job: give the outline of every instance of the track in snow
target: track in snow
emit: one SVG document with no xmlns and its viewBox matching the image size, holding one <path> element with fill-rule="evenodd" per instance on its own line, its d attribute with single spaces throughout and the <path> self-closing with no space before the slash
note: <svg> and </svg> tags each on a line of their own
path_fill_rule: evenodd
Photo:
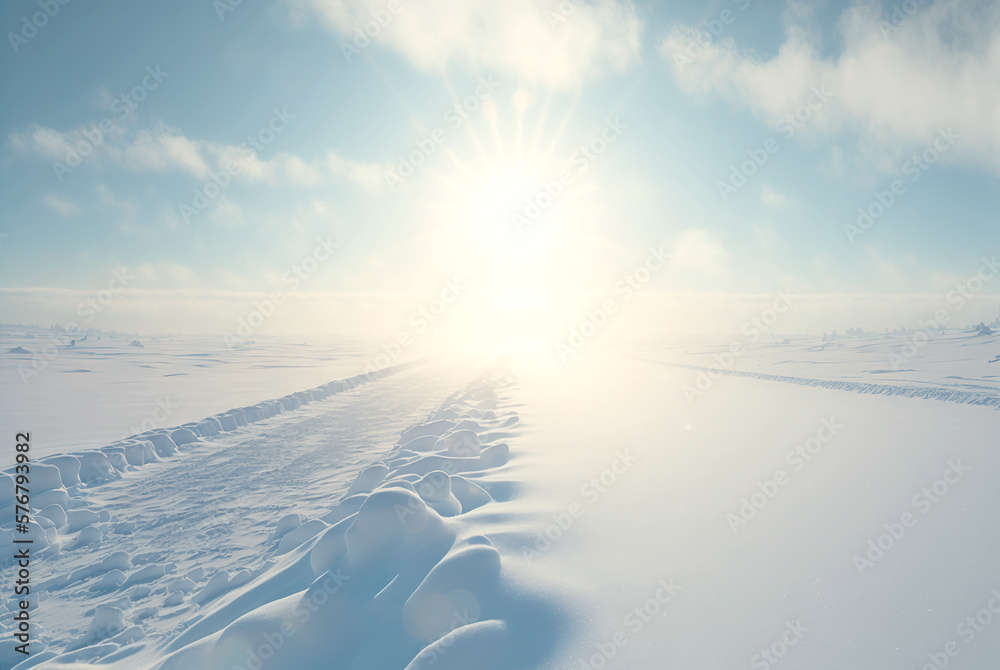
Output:
<svg viewBox="0 0 1000 670">
<path fill-rule="evenodd" d="M 832 380 L 787 376 L 691 365 L 643 359 L 638 359 L 667 366 L 695 370 L 710 376 L 723 375 L 794 384 L 813 387 L 846 391 L 863 394 L 918 398 L 963 404 L 984 405 L 1000 409 L 1000 393 L 958 390 L 934 386 L 913 386 Z"/>
<path fill-rule="evenodd" d="M 98 512 L 104 520 L 95 524 L 104 537 L 100 545 L 71 549 L 73 539 L 59 531 L 65 547 L 34 562 L 34 583 L 49 582 L 33 618 L 35 646 L 58 652 L 76 646 L 87 631 L 96 604 L 112 604 L 126 612 L 125 620 L 140 623 L 146 638 L 135 644 L 155 646 L 183 631 L 197 607 L 187 601 L 175 606 L 164 606 L 169 586 L 188 576 L 198 592 L 214 574 L 225 571 L 236 584 L 247 581 L 267 568 L 268 538 L 277 520 L 290 511 L 307 517 L 327 510 L 347 489 L 360 470 L 390 450 L 401 430 L 419 421 L 470 380 L 470 369 L 454 363 L 419 365 L 336 394 L 325 399 L 218 436 L 186 445 L 175 457 L 134 470 L 121 479 L 74 492 L 73 505 Z M 131 562 L 130 575 L 146 567 L 164 566 L 168 574 L 131 587 L 95 590 L 95 577 L 78 578 L 115 552 L 125 551 Z M 0 572 L 6 584 L 12 567 Z"/>
</svg>

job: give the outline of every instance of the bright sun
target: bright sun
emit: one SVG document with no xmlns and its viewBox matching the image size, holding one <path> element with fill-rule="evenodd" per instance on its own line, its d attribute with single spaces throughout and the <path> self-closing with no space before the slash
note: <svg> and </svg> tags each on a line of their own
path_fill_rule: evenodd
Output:
<svg viewBox="0 0 1000 670">
<path fill-rule="evenodd" d="M 459 268 L 470 289 L 463 304 L 461 326 L 451 324 L 464 340 L 498 340 L 521 349 L 537 349 L 540 343 L 550 341 L 581 308 L 580 290 L 600 263 L 607 244 L 589 232 L 596 209 L 588 203 L 591 186 L 584 176 L 568 186 L 555 184 L 569 157 L 561 140 L 570 116 L 550 122 L 548 104 L 533 118 L 530 132 L 524 122 L 533 101 L 528 93 L 519 90 L 509 100 L 504 117 L 492 99 L 484 101 L 482 116 L 465 123 L 441 149 L 444 155 L 431 174 L 431 195 L 424 201 L 427 227 L 446 262 Z"/>
</svg>

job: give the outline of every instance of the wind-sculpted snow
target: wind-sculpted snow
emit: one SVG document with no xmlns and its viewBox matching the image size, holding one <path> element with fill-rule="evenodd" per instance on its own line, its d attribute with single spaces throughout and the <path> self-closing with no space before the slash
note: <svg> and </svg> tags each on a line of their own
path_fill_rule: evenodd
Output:
<svg viewBox="0 0 1000 670">
<path fill-rule="evenodd" d="M 82 490 L 121 478 L 125 473 L 149 463 L 172 457 L 180 451 L 182 446 L 190 444 L 202 437 L 214 436 L 225 431 L 233 431 L 248 424 L 248 415 L 259 421 L 336 393 L 405 369 L 406 364 L 329 383 L 311 390 L 275 400 L 266 401 L 250 407 L 239 408 L 180 427 L 163 428 L 136 435 L 99 449 L 46 457 L 32 465 L 32 506 L 42 510 L 37 516 L 46 527 L 57 528 L 54 522 L 73 508 L 85 504 L 78 494 Z M 13 520 L 14 492 L 14 467 L 0 473 L 0 518 Z M 9 561 L 14 554 L 12 550 L 14 532 L 10 523 L 0 527 L 0 561 Z M 43 541 L 51 548 L 56 548 L 50 537 Z M 240 421 L 219 421 L 238 416 Z M 77 532 L 83 528 L 76 527 L 69 532 Z M 286 407 L 284 401 L 295 400 Z"/>
<path fill-rule="evenodd" d="M 203 446 L 205 438 L 236 431 L 241 427 L 233 423 L 228 430 L 217 417 L 209 417 L 199 422 L 142 433 L 102 448 L 49 456 L 36 461 L 32 466 L 30 490 L 33 518 L 26 533 L 17 533 L 18 539 L 32 539 L 32 557 L 36 575 L 43 575 L 67 560 L 76 563 L 97 552 L 102 545 L 144 530 L 132 522 L 119 522 L 92 500 L 104 484 L 120 480 L 152 463 L 162 463 L 183 457 L 185 449 Z M 50 592 L 93 580 L 91 590 L 98 593 L 115 591 L 119 593 L 138 584 L 157 580 L 172 572 L 172 564 L 156 562 L 154 553 L 131 560 L 127 554 L 117 552 L 115 560 L 104 559 L 36 582 L 29 599 L 33 606 Z M 37 620 L 33 620 L 33 654 L 27 661 L 14 651 L 11 636 L 6 634 L 12 612 L 19 605 L 12 599 L 0 601 L 0 632 L 4 633 L 0 646 L 0 667 L 9 668 L 20 662 L 22 668 L 33 667 L 54 655 L 53 651 L 39 649 L 47 646 L 47 633 Z M 405 370 L 414 364 L 406 364 L 333 382 L 293 395 L 296 408 Z M 287 412 L 281 398 L 231 410 L 219 416 L 242 416 L 241 425 L 248 425 L 247 415 L 257 422 Z M 6 579 L 13 567 L 15 530 L 12 523 L 0 524 L 0 574 Z M 0 474 L 0 518 L 5 521 L 14 519 L 14 472 L 12 468 Z M 86 659 L 90 645 L 78 645 L 74 641 L 67 649 L 80 647 L 74 658 Z M 239 584 L 238 575 L 226 582 L 229 588 Z M 80 630 L 80 634 L 92 637 L 95 632 Z M 164 518 L 169 518 L 170 510 L 165 510 Z M 99 645 L 103 651 L 110 643 Z M 119 581 L 114 573 L 123 575 Z"/>
<path fill-rule="evenodd" d="M 57 457 L 37 466 L 45 503 L 31 529 L 37 553 L 56 573 L 38 586 L 33 598 L 47 608 L 50 595 L 62 602 L 79 603 L 82 617 L 69 629 L 51 632 L 36 628 L 34 654 L 26 661 L 7 646 L 0 646 L 2 667 L 33 668 L 101 667 L 158 670 L 310 669 L 331 667 L 373 670 L 529 667 L 550 652 L 560 617 L 556 608 L 505 574 L 500 552 L 464 518 L 471 511 L 495 504 L 483 476 L 504 467 L 510 458 L 509 440 L 519 419 L 501 394 L 513 383 L 501 373 L 485 375 L 450 397 L 424 421 L 406 428 L 380 462 L 357 466 L 353 480 L 342 483 L 340 499 L 319 513 L 311 503 L 267 519 L 254 491 L 218 512 L 238 513 L 242 505 L 255 526 L 268 523 L 260 545 L 239 547 L 221 541 L 223 529 L 213 527 L 211 512 L 197 513 L 195 501 L 175 510 L 177 490 L 187 480 L 206 510 L 222 501 L 213 499 L 211 482 L 220 477 L 257 478 L 248 461 L 232 472 L 218 471 L 160 482 L 146 495 L 130 493 L 125 502 L 140 508 L 163 496 L 158 519 L 111 514 L 98 502 L 104 486 L 145 465 L 194 458 L 222 469 L 281 448 L 282 437 L 267 429 L 252 443 L 238 446 L 253 453 L 204 453 L 212 438 L 396 372 L 399 368 L 332 383 L 301 394 L 230 411 L 194 424 L 139 435 L 105 449 Z M 293 490 L 295 473 L 333 469 L 323 463 L 298 457 L 286 464 L 280 481 Z M 58 566 L 110 542 L 126 549 L 61 573 Z M 192 553 L 184 533 L 207 540 Z M 58 596 L 69 589 L 74 594 L 69 602 Z M 310 497 L 303 486 L 299 498 L 305 504 Z M 290 435 L 309 435 L 298 426 Z M 254 481 L 245 488 L 268 486 Z"/>
<path fill-rule="evenodd" d="M 488 492 L 460 473 L 475 474 L 505 465 L 510 453 L 506 444 L 482 444 L 479 434 L 517 422 L 516 412 L 497 413 L 497 391 L 510 383 L 503 377 L 484 378 L 440 409 L 430 420 L 404 431 L 392 457 L 362 470 L 341 501 L 320 519 L 282 518 L 276 529 L 279 554 L 289 555 L 272 575 L 205 616 L 168 645 L 169 655 L 158 670 L 254 668 L 320 668 L 337 658 L 336 667 L 361 670 L 439 668 L 519 668 L 545 655 L 556 615 L 503 576 L 501 556 L 488 539 L 450 520 L 493 501 Z M 412 449 L 414 439 L 425 441 L 420 451 Z"/>
</svg>

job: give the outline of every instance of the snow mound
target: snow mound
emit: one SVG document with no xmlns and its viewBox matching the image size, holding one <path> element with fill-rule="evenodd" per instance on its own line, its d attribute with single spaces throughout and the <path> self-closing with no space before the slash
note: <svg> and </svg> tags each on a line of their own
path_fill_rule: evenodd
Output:
<svg viewBox="0 0 1000 670">
<path fill-rule="evenodd" d="M 433 419 L 403 432 L 389 461 L 363 469 L 340 501 L 321 519 L 304 520 L 300 515 L 288 515 L 278 522 L 271 538 L 280 561 L 275 571 L 238 592 L 221 572 L 192 600 L 204 604 L 206 615 L 167 648 L 171 653 L 153 668 L 165 670 L 253 668 L 268 669 L 327 667 L 334 658 L 338 667 L 357 670 L 428 667 L 498 670 L 524 666 L 546 650 L 558 614 L 538 599 L 519 594 L 521 586 L 504 572 L 502 556 L 486 537 L 472 533 L 459 521 L 464 513 L 492 503 L 489 491 L 472 480 L 504 467 L 511 457 L 508 444 L 487 444 L 482 437 L 508 419 L 490 383 L 486 377 L 436 412 L 450 412 L 452 419 Z M 516 642 L 517 636 L 533 640 L 528 647 Z M 472 418 L 480 422 L 457 428 L 460 422 Z"/>
<path fill-rule="evenodd" d="M 301 525 L 302 521 L 300 514 L 288 514 L 280 519 L 274 531 L 268 539 L 269 544 L 279 539 L 293 529 Z"/>
<path fill-rule="evenodd" d="M 331 500 L 325 513 L 290 513 L 275 520 L 267 541 L 261 544 L 261 566 L 250 570 L 242 557 L 236 571 L 198 569 L 178 572 L 162 550 L 130 555 L 122 551 L 43 584 L 51 591 L 89 580 L 82 590 L 112 598 L 88 612 L 86 633 L 76 630 L 62 651 L 32 658 L 43 667 L 128 668 L 138 670 L 210 670 L 336 667 L 363 670 L 434 667 L 497 670 L 530 666 L 551 650 L 561 613 L 506 572 L 502 555 L 485 536 L 477 533 L 473 511 L 493 505 L 491 484 L 513 458 L 509 445 L 497 439 L 516 436 L 500 430 L 518 419 L 496 392 L 510 383 L 504 376 L 486 376 L 450 398 L 423 423 L 405 429 L 384 461 L 363 468 L 338 500 Z M 76 453 L 43 471 L 44 485 L 64 503 L 51 502 L 31 531 L 39 547 L 64 541 L 81 548 L 144 529 L 116 522 L 79 493 L 158 460 L 182 457 L 187 449 L 203 449 L 205 439 L 289 411 L 387 374 L 382 370 L 220 414 L 203 421 L 142 433 L 99 450 Z M 137 644 L 153 621 L 176 620 L 170 643 Z M 13 488 L 9 475 L 0 475 L 0 491 Z"/>
</svg>

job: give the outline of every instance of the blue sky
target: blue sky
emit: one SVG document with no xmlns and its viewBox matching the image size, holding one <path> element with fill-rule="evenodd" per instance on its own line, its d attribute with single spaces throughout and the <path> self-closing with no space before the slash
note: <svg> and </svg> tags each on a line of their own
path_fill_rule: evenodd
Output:
<svg viewBox="0 0 1000 670">
<path fill-rule="evenodd" d="M 720 1 L 646 3 L 470 0 L 464 3 L 367 0 L 287 0 L 242 4 L 117 2 L 58 4 L 53 17 L 40 20 L 45 2 L 6 2 L 0 10 L 4 35 L 0 215 L 0 321 L 63 323 L 86 295 L 106 286 L 115 268 L 129 268 L 128 299 L 119 300 L 93 325 L 134 330 L 222 331 L 258 296 L 291 288 L 282 278 L 327 238 L 340 250 L 294 288 L 296 306 L 267 326 L 275 332 L 384 332 L 456 274 L 470 285 L 471 320 L 493 319 L 514 303 L 608 290 L 655 245 L 670 251 L 673 260 L 649 289 L 659 295 L 701 295 L 715 306 L 684 314 L 701 328 L 725 327 L 724 314 L 746 294 L 769 295 L 784 288 L 823 299 L 798 328 L 903 326 L 998 251 L 997 214 L 1000 208 L 1000 5 L 994 2 L 897 3 L 884 3 Z M 567 170 L 572 181 L 526 230 L 516 231 L 510 217 Z M 844 232 L 896 179 L 906 188 L 862 236 Z M 423 140 L 436 149 L 411 176 L 392 189 L 386 178 Z M 114 128 L 68 173 L 53 168 L 103 122 Z M 242 166 L 202 211 L 185 210 L 231 160 Z M 374 12 L 388 24 L 349 63 L 343 51 Z M 754 153 L 768 160 L 723 200 L 719 186 Z M 917 172 L 905 168 L 948 127 L 957 138 Z M 580 168 L 578 149 L 608 127 L 612 138 Z M 976 305 L 993 315 L 1000 287 L 986 283 Z M 805 119 L 789 139 L 776 122 L 796 110 Z M 476 108 L 462 118 L 447 110 L 470 96 Z M 127 111 L 119 99 L 137 89 L 143 99 Z M 237 147 L 250 135 L 265 140 L 249 153 Z M 814 88 L 832 92 L 827 100 L 809 97 Z M 851 298 L 871 295 L 863 309 Z"/>
</svg>

